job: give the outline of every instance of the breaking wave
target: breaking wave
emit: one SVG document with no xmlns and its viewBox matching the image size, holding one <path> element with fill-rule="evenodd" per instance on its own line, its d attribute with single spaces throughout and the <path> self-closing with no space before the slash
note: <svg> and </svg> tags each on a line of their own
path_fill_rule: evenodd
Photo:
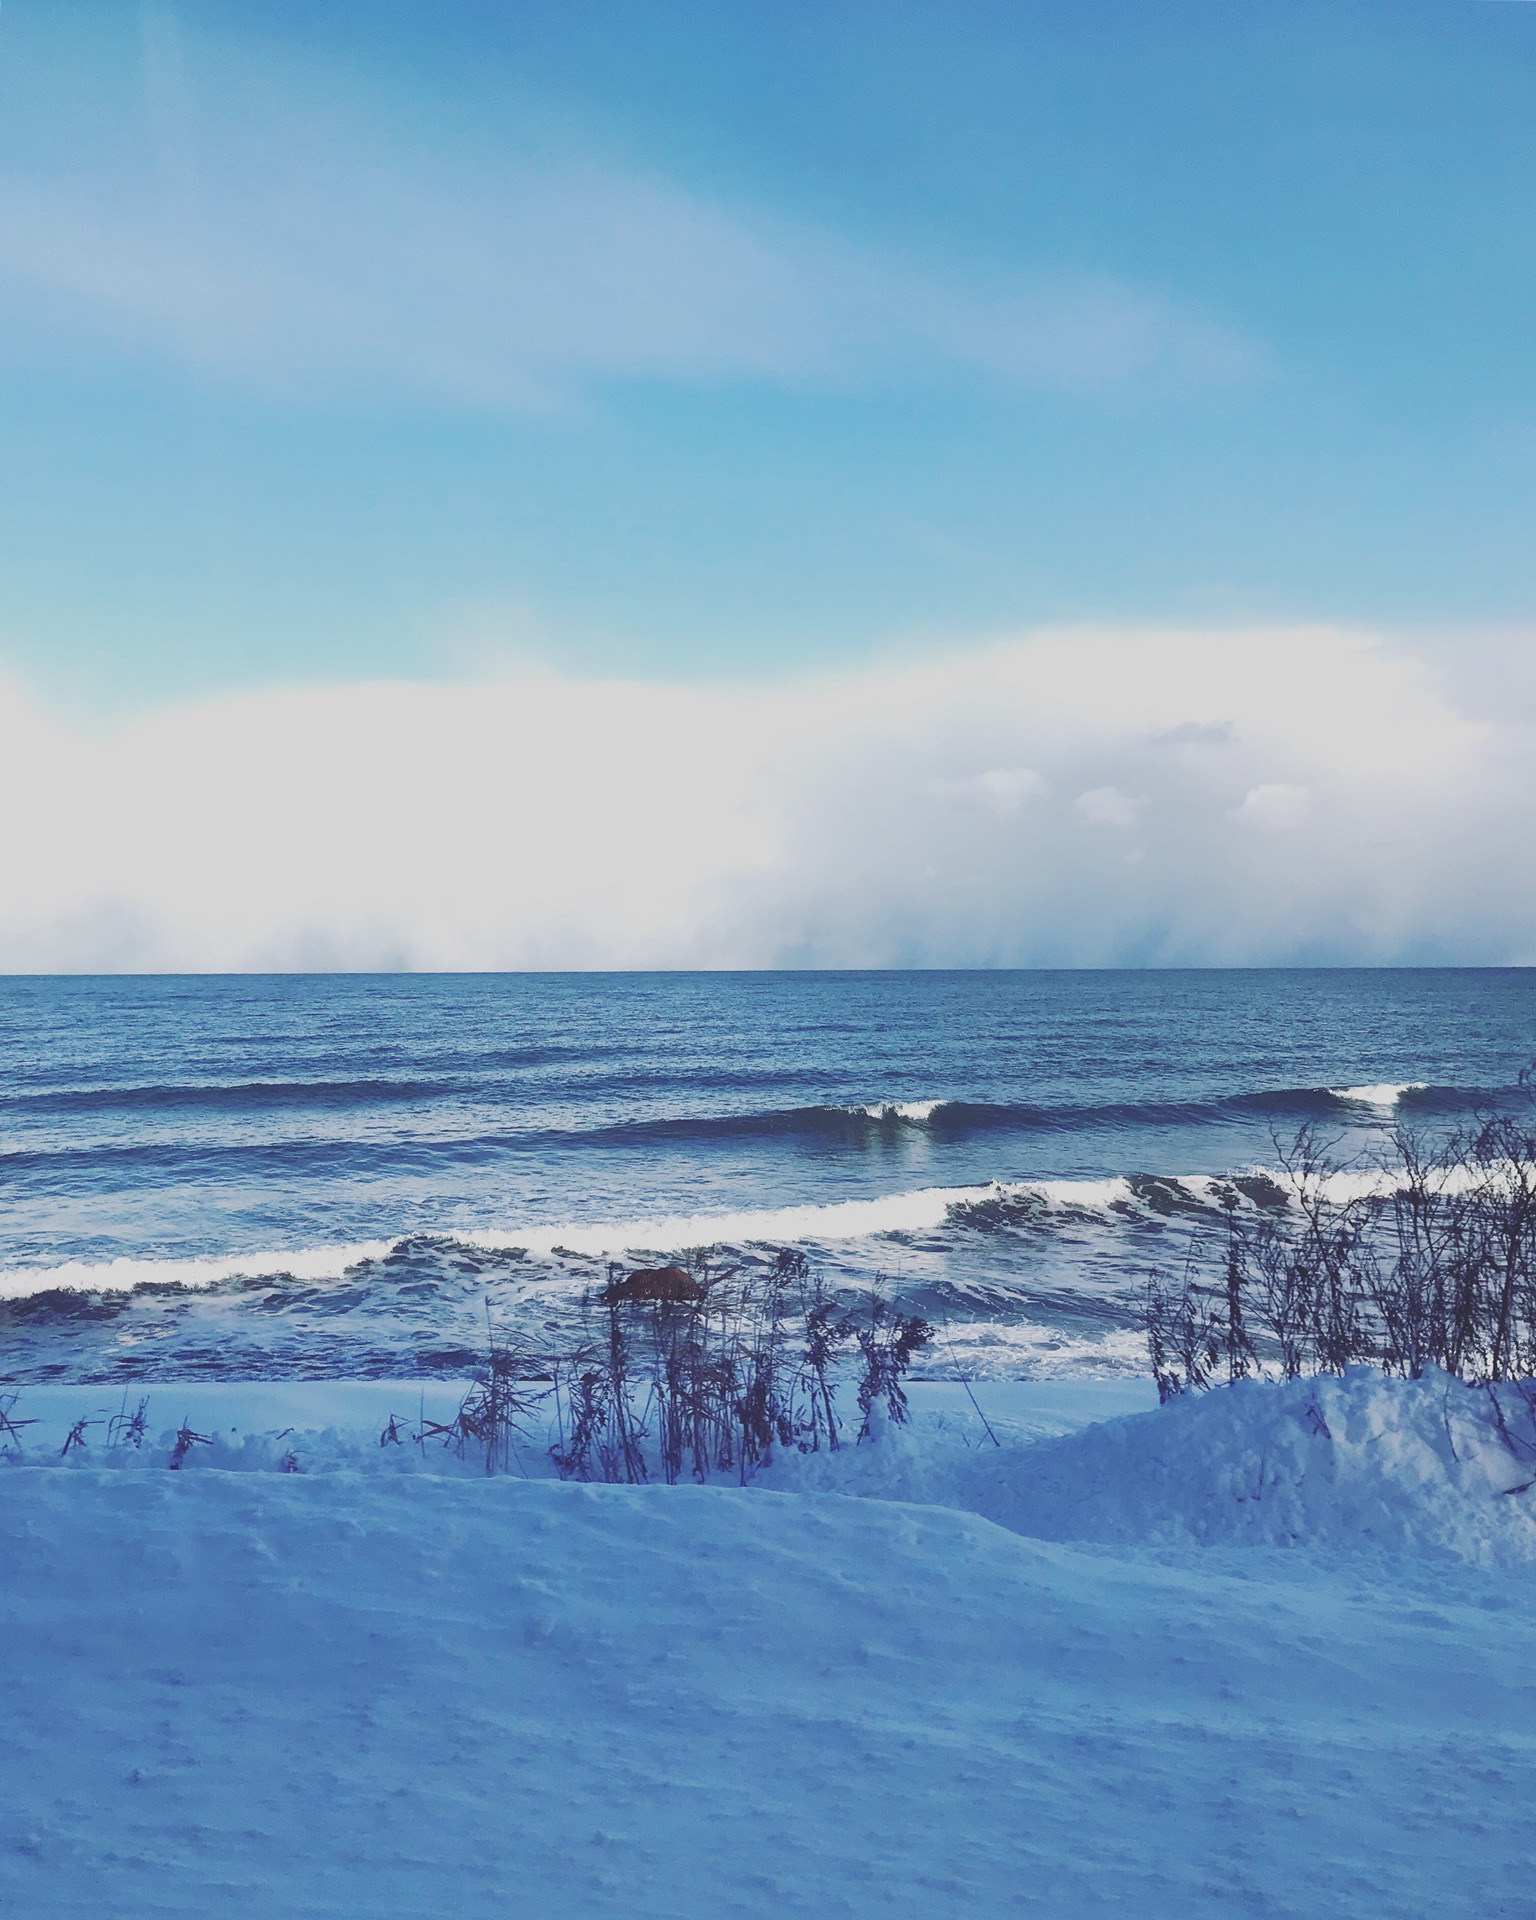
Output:
<svg viewBox="0 0 1536 1920">
<path fill-rule="evenodd" d="M 816 1105 L 628 1121 L 561 1136 L 567 1144 L 605 1146 L 654 1140 L 744 1137 L 767 1134 L 846 1137 L 910 1129 L 946 1136 L 993 1131 L 1060 1134 L 1250 1125 L 1256 1120 L 1292 1126 L 1308 1119 L 1323 1121 L 1378 1116 L 1405 1102 L 1427 1111 L 1452 1112 L 1499 1100 L 1499 1090 L 1431 1086 L 1415 1081 L 1343 1088 L 1286 1088 L 1194 1099 L 1088 1104 L 1038 1104 L 945 1098 L 874 1101 L 841 1105 Z"/>
<path fill-rule="evenodd" d="M 1394 1109 L 1406 1094 L 1427 1091 L 1425 1083 L 1416 1081 L 1370 1084 L 1327 1090 L 1332 1097 L 1348 1104 L 1384 1109 Z"/>
<path fill-rule="evenodd" d="M 939 1100 L 915 1100 L 911 1101 L 866 1105 L 849 1109 L 855 1114 L 861 1114 L 877 1121 L 895 1121 L 919 1125 L 926 1124 L 940 1111 L 950 1107 L 956 1103 Z"/>
<path fill-rule="evenodd" d="M 1274 1174 L 1255 1170 L 1230 1176 L 1133 1174 L 1108 1178 L 1000 1181 L 965 1187 L 926 1187 L 868 1199 L 780 1207 L 669 1214 L 605 1222 L 497 1225 L 287 1250 L 265 1250 L 183 1258 L 119 1258 L 106 1262 L 79 1261 L 0 1272 L 0 1300 L 18 1300 L 44 1293 L 125 1293 L 141 1288 L 207 1289 L 230 1281 L 280 1277 L 315 1283 L 342 1280 L 350 1271 L 414 1245 L 435 1244 L 536 1257 L 575 1255 L 587 1259 L 661 1253 L 702 1246 L 809 1245 L 954 1232 L 1011 1232 L 1049 1225 L 1052 1220 L 1155 1221 L 1220 1212 L 1236 1192 L 1239 1204 L 1271 1209 L 1285 1205 L 1285 1191 Z"/>
</svg>

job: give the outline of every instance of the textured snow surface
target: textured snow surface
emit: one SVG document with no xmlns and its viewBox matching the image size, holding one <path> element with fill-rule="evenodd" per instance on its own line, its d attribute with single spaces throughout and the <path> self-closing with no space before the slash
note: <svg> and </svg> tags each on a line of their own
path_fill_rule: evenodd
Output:
<svg viewBox="0 0 1536 1920">
<path fill-rule="evenodd" d="M 997 1449 L 954 1392 L 920 1394 L 916 1430 L 838 1456 L 846 1486 L 867 1494 L 927 1482 L 928 1505 L 813 1491 L 592 1487 L 415 1470 L 363 1430 L 388 1388 L 352 1396 L 355 1432 L 289 1436 L 303 1471 L 223 1471 L 211 1456 L 271 1465 L 280 1443 L 231 1436 L 180 1473 L 55 1462 L 0 1473 L 0 1915 L 403 1918 L 985 1915 L 1529 1916 L 1536 1860 L 1536 1591 L 1496 1516 L 1524 1499 L 1492 1490 L 1501 1455 L 1449 1406 L 1457 1480 L 1432 1443 L 1447 1384 L 1419 1391 L 1353 1379 L 1306 1386 L 1334 1437 L 1314 1433 L 1299 1389 L 1241 1389 L 1075 1432 L 1068 1399 L 994 1397 Z M 990 1500 L 1012 1525 L 1096 1533 L 1096 1547 L 1024 1537 L 959 1504 Z M 1445 1505 L 1459 1485 L 1478 1519 L 1453 1527 Z M 1254 1502 L 1244 1461 L 1274 1462 Z M 1232 1520 L 1267 1501 L 1291 1521 Z M 1343 1549 L 1351 1514 L 1377 1529 Z M 1322 1551 L 1290 1546 L 1298 1516 Z"/>
</svg>

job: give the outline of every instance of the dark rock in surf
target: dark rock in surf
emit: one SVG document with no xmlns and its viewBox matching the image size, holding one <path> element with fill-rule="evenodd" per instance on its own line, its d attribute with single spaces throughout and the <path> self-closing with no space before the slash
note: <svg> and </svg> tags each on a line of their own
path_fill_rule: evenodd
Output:
<svg viewBox="0 0 1536 1920">
<path fill-rule="evenodd" d="M 635 1270 L 622 1279 L 610 1283 L 599 1296 L 605 1303 L 628 1302 L 651 1302 L 694 1305 L 701 1304 L 706 1294 L 702 1284 L 681 1267 L 670 1265 L 661 1268 Z"/>
</svg>

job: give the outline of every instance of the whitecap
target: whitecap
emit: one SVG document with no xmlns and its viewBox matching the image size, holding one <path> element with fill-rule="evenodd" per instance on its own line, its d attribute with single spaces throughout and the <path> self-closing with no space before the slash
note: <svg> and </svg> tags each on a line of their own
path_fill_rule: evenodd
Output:
<svg viewBox="0 0 1536 1920">
<path fill-rule="evenodd" d="M 46 1268 L 23 1268 L 0 1272 L 0 1299 L 19 1299 L 51 1291 L 96 1292 L 127 1292 L 144 1285 L 171 1285 L 191 1289 L 208 1288 L 233 1278 L 284 1275 L 315 1281 L 337 1278 L 360 1261 L 383 1257 L 398 1243 L 393 1240 L 376 1240 L 342 1245 L 174 1259 L 123 1256 L 108 1262 L 73 1261 Z"/>
<path fill-rule="evenodd" d="M 665 1215 L 614 1222 L 492 1226 L 445 1230 L 439 1237 L 491 1251 L 520 1251 L 536 1255 L 569 1252 L 593 1257 L 731 1243 L 848 1240 L 896 1232 L 923 1232 L 942 1226 L 952 1205 L 988 1192 L 986 1187 L 923 1188 L 878 1198 L 780 1208 Z M 0 1273 L 0 1298 L 18 1299 L 49 1291 L 124 1292 L 149 1284 L 204 1289 L 234 1278 L 285 1275 L 315 1282 L 338 1278 L 362 1261 L 382 1258 L 400 1243 L 397 1238 L 333 1246 L 179 1259 L 121 1258 L 102 1263 L 75 1261 L 51 1267 L 23 1268 Z"/>
<path fill-rule="evenodd" d="M 1421 1090 L 1427 1083 L 1412 1081 L 1401 1083 L 1381 1083 L 1326 1089 L 1332 1097 L 1354 1104 L 1389 1110 L 1395 1107 L 1404 1093 Z"/>
<path fill-rule="evenodd" d="M 862 1104 L 847 1109 L 852 1113 L 880 1121 L 896 1120 L 915 1125 L 926 1124 L 935 1113 L 952 1103 L 939 1099 Z"/>
<path fill-rule="evenodd" d="M 931 1231 L 943 1225 L 952 1206 L 988 1192 L 986 1187 L 938 1188 L 932 1187 L 870 1199 L 765 1209 L 673 1215 L 615 1223 L 510 1229 L 486 1228 L 455 1235 L 465 1243 L 489 1249 L 519 1248 L 538 1255 L 563 1250 L 592 1256 L 712 1245 L 858 1239 L 887 1233 Z"/>
</svg>

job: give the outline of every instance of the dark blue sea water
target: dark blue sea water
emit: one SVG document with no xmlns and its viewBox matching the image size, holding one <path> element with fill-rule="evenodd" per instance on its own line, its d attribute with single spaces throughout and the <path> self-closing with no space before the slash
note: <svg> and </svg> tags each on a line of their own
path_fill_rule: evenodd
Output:
<svg viewBox="0 0 1536 1920">
<path fill-rule="evenodd" d="M 1507 1099 L 1536 1048 L 1536 972 L 1521 970 L 9 978 L 0 991 L 0 1376 L 117 1379 L 226 1374 L 393 1375 L 461 1370 L 486 1314 L 554 1325 L 613 1258 L 719 1243 L 750 1259 L 800 1243 L 843 1285 L 885 1282 L 946 1323 L 942 1353 L 1003 1373 L 1137 1364 L 1128 1300 L 1149 1270 L 1180 1262 L 1212 1206 L 1200 1179 L 1271 1165 L 1274 1135 L 1311 1119 L 1339 1137 L 1341 1154 L 1385 1153 L 1395 1121 L 1435 1128 Z"/>
</svg>

